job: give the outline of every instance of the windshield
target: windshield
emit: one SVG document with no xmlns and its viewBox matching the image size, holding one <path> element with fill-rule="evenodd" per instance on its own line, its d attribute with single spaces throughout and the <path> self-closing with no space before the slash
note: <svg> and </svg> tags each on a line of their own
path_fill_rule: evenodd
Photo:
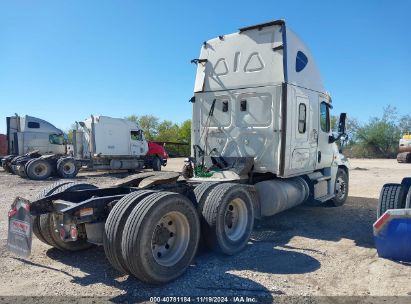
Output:
<svg viewBox="0 0 411 304">
<path fill-rule="evenodd" d="M 49 135 L 49 141 L 51 144 L 62 145 L 64 144 L 64 135 L 62 134 L 53 134 Z"/>
</svg>

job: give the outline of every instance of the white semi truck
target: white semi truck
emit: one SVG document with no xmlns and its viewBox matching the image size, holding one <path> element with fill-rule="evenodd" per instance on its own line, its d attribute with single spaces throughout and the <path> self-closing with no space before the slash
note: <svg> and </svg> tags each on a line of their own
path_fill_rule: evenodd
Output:
<svg viewBox="0 0 411 304">
<path fill-rule="evenodd" d="M 31 203 L 18 197 L 11 208 L 9 225 L 13 226 L 16 216 L 29 208 L 34 221 L 27 224 L 27 232 L 31 229 L 40 240 L 59 249 L 69 251 L 84 249 L 93 245 L 103 245 L 107 257 L 114 268 L 149 283 L 158 284 L 173 280 L 185 271 L 195 256 L 200 240 L 216 253 L 230 255 L 238 253 L 246 246 L 253 227 L 254 218 L 272 215 L 307 201 L 342 206 L 348 196 L 348 160 L 337 150 L 336 141 L 345 133 L 345 113 L 340 116 L 338 134 L 332 134 L 330 125 L 331 98 L 324 88 L 313 57 L 303 42 L 281 20 L 243 28 L 235 33 L 209 40 L 203 44 L 199 58 L 192 61 L 197 65 L 193 104 L 192 141 L 192 157 L 185 163 L 184 174 L 186 180 L 178 179 L 179 175 L 170 173 L 161 175 L 146 173 L 134 176 L 110 187 L 98 188 L 89 184 L 55 184 L 46 189 Z M 9 234 L 9 249 L 27 255 L 31 251 Z"/>
<path fill-rule="evenodd" d="M 55 155 L 59 157 L 66 155 L 67 151 L 65 133 L 50 123 L 42 119 L 26 115 L 21 116 L 17 115 L 6 118 L 7 128 L 8 155 L 2 158 L 2 167 L 8 172 L 17 174 L 21 176 L 27 176 L 25 172 L 25 164 L 30 160 L 46 155 Z"/>
<path fill-rule="evenodd" d="M 7 117 L 8 140 L 10 155 L 2 159 L 3 168 L 9 172 L 13 172 L 21 176 L 37 180 L 46 179 L 52 175 L 57 175 L 63 178 L 74 178 L 81 167 L 85 167 L 96 170 L 124 169 L 129 170 L 137 170 L 145 167 L 152 167 L 156 170 L 161 170 L 161 165 L 164 164 L 163 157 L 148 155 L 149 149 L 148 144 L 139 125 L 124 119 L 101 116 L 92 116 L 83 122 L 77 123 L 77 128 L 73 132 L 73 150 L 71 155 L 67 148 L 66 137 L 62 131 L 51 124 L 41 119 L 29 116 L 19 116 Z"/>
</svg>

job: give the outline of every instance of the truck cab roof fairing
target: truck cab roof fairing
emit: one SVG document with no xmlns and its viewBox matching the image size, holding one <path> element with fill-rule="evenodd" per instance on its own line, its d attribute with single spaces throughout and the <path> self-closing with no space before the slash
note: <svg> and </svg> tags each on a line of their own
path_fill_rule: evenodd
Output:
<svg viewBox="0 0 411 304">
<path fill-rule="evenodd" d="M 197 72 L 194 92 L 224 91 L 225 90 L 275 85 L 281 84 L 284 80 L 283 65 L 283 38 L 281 25 L 273 25 L 266 27 L 251 29 L 215 38 L 207 41 L 203 46 L 201 50 L 200 58 L 208 60 L 197 63 Z"/>
<path fill-rule="evenodd" d="M 39 118 L 27 115 L 23 116 L 20 116 L 20 124 L 21 124 L 20 128 L 22 132 L 27 132 L 35 130 L 36 133 L 49 133 L 53 132 L 57 134 L 63 134 L 63 130 L 59 129 L 52 124 L 51 123 Z"/>
<path fill-rule="evenodd" d="M 310 51 L 294 32 L 285 26 L 285 21 L 280 20 L 241 28 L 239 32 L 215 38 L 205 42 L 201 50 L 200 60 L 197 64 L 197 71 L 194 92 L 200 92 L 219 91 L 252 87 L 278 85 L 284 82 L 321 92 L 325 92 L 318 68 Z"/>
</svg>

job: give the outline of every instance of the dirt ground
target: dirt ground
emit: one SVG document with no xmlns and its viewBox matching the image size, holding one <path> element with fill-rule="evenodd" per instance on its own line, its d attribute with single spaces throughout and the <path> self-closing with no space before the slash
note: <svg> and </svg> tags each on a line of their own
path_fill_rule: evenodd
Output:
<svg viewBox="0 0 411 304">
<path fill-rule="evenodd" d="M 187 272 L 174 282 L 158 287 L 148 286 L 131 277 L 121 275 L 112 269 L 105 257 L 103 249 L 98 247 L 86 251 L 74 253 L 63 253 L 42 243 L 34 237 L 31 258 L 24 259 L 11 255 L 6 249 L 7 227 L 7 212 L 14 197 L 18 195 L 30 199 L 41 189 L 56 180 L 42 181 L 30 181 L 0 171 L 0 296 L 13 295 L 46 296 L 102 296 L 113 301 L 123 301 L 138 298 L 147 300 L 152 296 L 211 296 L 237 296 L 241 295 L 254 296 L 270 301 L 278 295 L 305 296 L 317 295 L 328 296 L 347 295 L 356 296 L 369 295 L 404 296 L 411 295 L 411 266 L 377 257 L 372 235 L 372 224 L 375 220 L 377 202 L 381 186 L 387 182 L 400 182 L 403 177 L 411 174 L 411 164 L 399 164 L 394 160 L 368 160 L 352 159 L 351 163 L 350 180 L 350 195 L 346 204 L 337 208 L 323 206 L 317 207 L 299 206 L 269 218 L 256 222 L 253 234 L 248 246 L 242 253 L 232 257 L 219 256 L 209 252 L 199 254 Z M 95 184 L 99 186 L 107 186 L 116 181 L 124 175 L 94 172 L 80 174 L 76 180 Z M 172 159 L 166 169 L 179 171 L 182 164 L 182 159 Z"/>
</svg>

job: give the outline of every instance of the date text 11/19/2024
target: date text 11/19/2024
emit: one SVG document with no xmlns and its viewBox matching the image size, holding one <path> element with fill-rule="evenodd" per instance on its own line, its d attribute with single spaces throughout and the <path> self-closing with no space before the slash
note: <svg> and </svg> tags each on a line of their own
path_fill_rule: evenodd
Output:
<svg viewBox="0 0 411 304">
<path fill-rule="evenodd" d="M 174 296 L 166 296 L 164 297 L 150 297 L 150 302 L 163 303 L 188 303 L 192 302 L 197 303 L 255 303 L 259 302 L 256 297 L 242 296 L 233 296 L 229 297 L 223 296 L 180 296 L 182 297 Z"/>
</svg>

